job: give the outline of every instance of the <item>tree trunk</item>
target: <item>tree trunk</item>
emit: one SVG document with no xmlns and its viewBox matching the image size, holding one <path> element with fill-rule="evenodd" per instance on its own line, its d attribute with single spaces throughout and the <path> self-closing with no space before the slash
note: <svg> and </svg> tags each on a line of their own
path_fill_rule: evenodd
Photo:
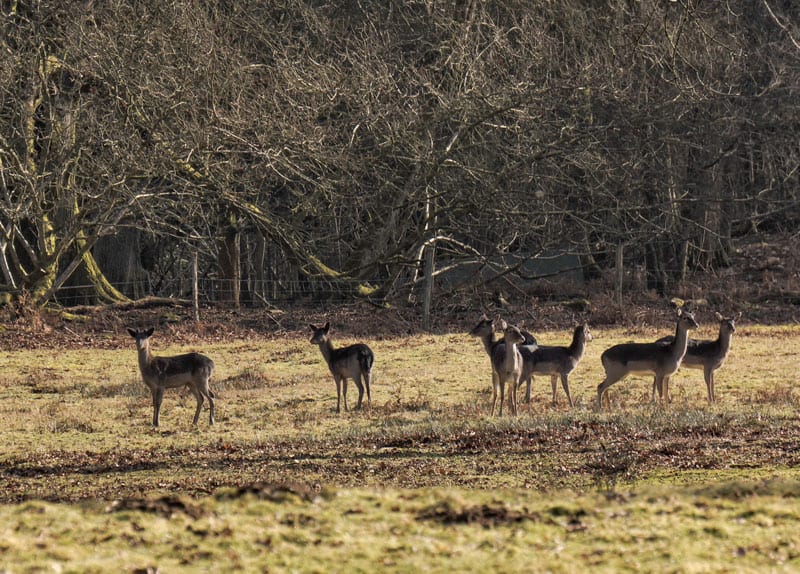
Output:
<svg viewBox="0 0 800 574">
<path fill-rule="evenodd" d="M 101 238 L 92 249 L 92 253 L 98 266 L 102 269 L 108 281 L 119 286 L 119 290 L 126 296 L 135 299 L 140 298 L 148 294 L 145 282 L 147 275 L 141 261 L 141 252 L 140 231 L 132 228 L 125 228 L 112 235 Z"/>
<path fill-rule="evenodd" d="M 647 288 L 654 290 L 660 295 L 665 295 L 667 290 L 667 276 L 664 270 L 664 263 L 660 247 L 657 241 L 651 241 L 645 245 L 645 252 L 647 272 Z"/>
<path fill-rule="evenodd" d="M 253 257 L 253 261 L 254 283 L 253 290 L 257 297 L 265 301 L 269 300 L 270 294 L 267 289 L 266 278 L 267 253 L 266 239 L 261 231 L 256 231 L 255 236 L 255 249 Z"/>
<path fill-rule="evenodd" d="M 227 218 L 223 230 L 223 234 L 218 240 L 218 257 L 219 275 L 218 302 L 231 305 L 235 308 L 239 308 L 240 304 L 241 257 L 240 250 L 240 234 L 235 224 L 237 219 L 232 215 Z"/>
<path fill-rule="evenodd" d="M 430 313 L 433 294 L 433 282 L 435 262 L 435 250 L 436 246 L 435 242 L 431 242 L 425 247 L 424 264 L 425 268 L 424 273 L 423 313 L 423 328 L 427 331 L 431 331 Z"/>
</svg>

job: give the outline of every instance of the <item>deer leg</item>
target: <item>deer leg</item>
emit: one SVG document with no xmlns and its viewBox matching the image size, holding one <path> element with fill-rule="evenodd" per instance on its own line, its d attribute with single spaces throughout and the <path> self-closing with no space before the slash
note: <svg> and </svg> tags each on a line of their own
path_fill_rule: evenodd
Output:
<svg viewBox="0 0 800 574">
<path fill-rule="evenodd" d="M 528 404 L 530 410 L 531 397 L 532 383 L 533 379 L 533 375 L 530 373 L 527 377 L 526 384 L 526 389 L 525 400 Z"/>
<path fill-rule="evenodd" d="M 499 379 L 497 373 L 493 371 L 492 376 L 492 401 L 491 416 L 494 416 L 498 395 Z M 501 407 L 502 410 L 502 404 Z"/>
<path fill-rule="evenodd" d="M 361 374 L 357 373 L 353 378 L 355 384 L 358 390 L 358 400 L 356 410 L 360 410 L 362 407 L 362 403 L 364 392 L 364 386 L 361 380 Z"/>
<path fill-rule="evenodd" d="M 341 377 L 342 400 L 344 405 L 345 412 L 349 411 L 347 403 L 347 393 L 348 381 L 346 377 Z"/>
<path fill-rule="evenodd" d="M 669 376 L 664 376 L 661 380 L 659 385 L 661 389 L 661 402 L 665 404 L 669 404 L 670 400 L 669 389 Z"/>
<path fill-rule="evenodd" d="M 337 396 L 337 403 L 336 412 L 341 413 L 342 386 L 342 381 L 339 375 L 334 376 L 336 386 Z M 345 407 L 346 409 L 346 402 Z"/>
<path fill-rule="evenodd" d="M 524 402 L 529 402 L 530 389 L 531 381 L 531 375 L 525 375 L 521 377 L 517 385 L 518 389 L 522 387 L 523 383 L 527 382 L 526 393 L 526 398 Z"/>
<path fill-rule="evenodd" d="M 371 378 L 371 373 L 372 372 L 368 371 L 364 373 L 364 382 L 366 390 L 368 406 L 371 410 L 371 396 L 370 392 Z"/>
<path fill-rule="evenodd" d="M 711 380 L 712 398 L 714 403 L 716 403 L 716 383 L 715 372 L 713 369 L 711 372 Z"/>
<path fill-rule="evenodd" d="M 704 377 L 707 388 L 707 397 L 709 403 L 714 403 L 715 401 L 713 385 L 713 371 L 707 367 L 704 370 Z"/>
<path fill-rule="evenodd" d="M 659 375 L 655 375 L 653 383 L 653 403 L 660 404 L 663 400 L 663 384 L 662 379 Z M 658 395 L 656 398 L 656 392 L 657 391 Z"/>
<path fill-rule="evenodd" d="M 214 399 L 213 395 L 209 392 L 207 396 L 209 403 L 210 408 L 209 417 L 209 426 L 213 426 L 215 422 L 215 406 Z"/>
<path fill-rule="evenodd" d="M 163 387 L 158 386 L 152 389 L 153 408 L 153 426 L 158 428 L 159 424 L 159 420 L 160 410 L 163 399 L 164 391 Z"/>
<path fill-rule="evenodd" d="M 192 426 L 197 426 L 198 421 L 201 411 L 204 400 L 203 395 L 199 388 L 195 385 L 191 385 L 190 388 L 192 392 L 195 396 L 197 404 L 195 413 L 192 422 Z"/>
<path fill-rule="evenodd" d="M 531 394 L 532 382 L 534 378 L 532 373 L 529 373 L 527 377 L 526 392 L 525 401 L 528 406 L 528 413 L 530 414 L 532 412 L 531 403 L 532 405 Z"/>
<path fill-rule="evenodd" d="M 597 387 L 597 401 L 598 411 L 602 409 L 602 399 L 608 388 L 619 381 L 624 377 L 622 376 L 612 376 L 607 373 L 606 377 L 602 383 Z"/>
<path fill-rule="evenodd" d="M 552 400 L 552 404 L 555 405 L 557 404 L 557 375 L 555 374 L 551 374 L 551 382 Z"/>
<path fill-rule="evenodd" d="M 606 382 L 607 378 L 597 386 L 597 407 L 598 411 L 602 410 L 602 398 L 607 388 Z"/>
<path fill-rule="evenodd" d="M 508 390 L 508 399 L 509 407 L 512 415 L 517 416 L 517 381 L 513 379 L 511 381 L 511 386 Z"/>
<path fill-rule="evenodd" d="M 209 401 L 210 414 L 209 415 L 209 425 L 214 425 L 215 403 L 214 399 L 216 395 L 211 391 L 208 383 L 208 379 L 205 379 L 201 384 L 199 389 L 201 394 Z"/>
<path fill-rule="evenodd" d="M 500 405 L 499 416 L 502 416 L 503 412 L 503 404 L 505 397 L 505 382 L 504 380 L 500 380 L 499 385 L 499 397 Z"/>
<path fill-rule="evenodd" d="M 562 386 L 564 390 L 567 397 L 570 408 L 574 406 L 569 389 L 568 374 L 562 372 L 561 377 Z M 555 377 L 552 382 L 555 389 Z"/>
</svg>

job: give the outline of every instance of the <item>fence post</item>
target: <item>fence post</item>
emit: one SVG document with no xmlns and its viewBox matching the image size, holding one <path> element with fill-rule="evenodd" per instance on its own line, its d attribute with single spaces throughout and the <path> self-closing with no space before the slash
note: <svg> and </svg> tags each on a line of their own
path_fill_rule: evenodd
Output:
<svg viewBox="0 0 800 574">
<path fill-rule="evenodd" d="M 617 303 L 621 308 L 622 304 L 624 271 L 624 260 L 623 255 L 624 247 L 624 243 L 619 243 L 616 248 L 615 265 L 615 286 Z"/>
<path fill-rule="evenodd" d="M 195 320 L 198 324 L 200 322 L 199 307 L 199 274 L 198 253 L 195 249 L 193 259 L 193 304 Z"/>
</svg>

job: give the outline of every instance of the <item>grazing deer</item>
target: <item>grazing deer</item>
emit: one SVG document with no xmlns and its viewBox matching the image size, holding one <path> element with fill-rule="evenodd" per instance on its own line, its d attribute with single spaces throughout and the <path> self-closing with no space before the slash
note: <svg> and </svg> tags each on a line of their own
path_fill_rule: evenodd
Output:
<svg viewBox="0 0 800 574">
<path fill-rule="evenodd" d="M 552 401 L 556 404 L 557 381 L 560 376 L 570 407 L 574 406 L 569 389 L 568 376 L 576 367 L 583 356 L 587 342 L 592 340 L 591 334 L 586 323 L 575 328 L 570 346 L 542 346 L 532 349 L 524 347 L 520 349 L 523 360 L 523 369 L 519 384 L 527 382 L 525 399 L 529 404 L 531 400 L 531 390 L 533 375 L 551 375 Z"/>
<path fill-rule="evenodd" d="M 209 424 L 214 425 L 214 394 L 208 386 L 214 369 L 214 363 L 210 358 L 198 353 L 191 353 L 168 357 L 157 357 L 152 355 L 149 345 L 149 339 L 154 331 L 153 327 L 141 332 L 128 328 L 128 332 L 135 340 L 138 353 L 138 361 L 143 380 L 151 392 L 153 403 L 153 427 L 159 427 L 159 415 L 165 389 L 188 386 L 196 399 L 197 405 L 192 424 L 197 425 L 204 399 L 208 399 L 210 409 Z"/>
<path fill-rule="evenodd" d="M 502 413 L 506 382 L 510 382 L 509 391 L 509 408 L 513 416 L 517 414 L 516 390 L 521 376 L 523 363 L 521 355 L 517 347 L 524 342 L 525 338 L 517 327 L 509 325 L 504 321 L 500 321 L 498 326 L 503 332 L 503 345 L 497 344 L 492 350 L 493 385 L 492 416 L 494 415 L 497 399 L 497 390 L 499 386 L 500 417 Z"/>
<path fill-rule="evenodd" d="M 676 331 L 673 341 L 667 344 L 651 343 L 625 343 L 614 346 L 603 352 L 601 359 L 605 372 L 605 379 L 597 388 L 597 398 L 598 410 L 602 409 L 602 397 L 609 387 L 630 374 L 650 374 L 654 376 L 654 383 L 662 400 L 669 395 L 668 385 L 670 376 L 677 371 L 686 352 L 689 329 L 696 329 L 698 325 L 692 313 L 678 308 Z"/>
<path fill-rule="evenodd" d="M 480 338 L 489 357 L 492 368 L 492 403 L 496 403 L 496 391 L 498 387 L 496 380 L 496 373 L 492 360 L 493 350 L 499 345 L 504 345 L 504 341 L 502 337 L 495 341 L 494 334 L 498 331 L 499 321 L 491 319 L 484 314 L 480 320 L 468 334 Z M 520 331 L 525 340 L 522 344 L 525 347 L 518 347 L 523 354 L 523 361 L 529 349 L 537 347 L 537 342 L 534 336 L 524 329 Z"/>
<path fill-rule="evenodd" d="M 680 366 L 684 367 L 703 370 L 709 403 L 714 403 L 716 399 L 715 390 L 715 371 L 722 366 L 729 352 L 733 333 L 736 331 L 735 323 L 741 316 L 741 312 L 734 317 L 726 318 L 718 313 L 714 313 L 720 324 L 718 338 L 714 340 L 698 340 L 689 338 L 687 342 L 687 351 Z M 657 340 L 658 344 L 669 344 L 675 337 L 668 336 Z M 655 386 L 653 391 L 655 395 Z"/>
<path fill-rule="evenodd" d="M 353 379 L 359 391 L 358 401 L 356 409 L 361 409 L 365 386 L 368 404 L 371 408 L 371 397 L 370 393 L 371 373 L 374 360 L 374 354 L 366 344 L 355 344 L 337 349 L 335 348 L 329 335 L 330 323 L 326 322 L 323 327 L 318 327 L 312 324 L 310 327 L 313 333 L 310 342 L 319 345 L 320 350 L 335 380 L 337 391 L 337 413 L 341 412 L 341 402 L 347 412 L 347 378 Z"/>
</svg>

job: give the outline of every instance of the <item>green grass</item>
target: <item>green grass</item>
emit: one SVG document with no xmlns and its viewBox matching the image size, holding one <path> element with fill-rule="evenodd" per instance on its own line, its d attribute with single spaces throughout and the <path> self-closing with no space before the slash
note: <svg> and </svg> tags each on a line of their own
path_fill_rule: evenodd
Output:
<svg viewBox="0 0 800 574">
<path fill-rule="evenodd" d="M 338 571 L 371 572 L 538 571 L 573 572 L 581 565 L 599 572 L 642 571 L 708 572 L 713 571 L 794 571 L 800 563 L 800 481 L 769 480 L 703 488 L 643 488 L 627 493 L 568 492 L 545 495 L 530 490 L 420 489 L 337 489 L 312 496 L 271 488 L 244 493 L 232 490 L 197 499 L 166 498 L 105 504 L 59 505 L 35 501 L 0 507 L 0 545 L 6 566 L 14 571 L 47 571 L 64 564 L 65 571 L 96 572 L 133 572 L 156 566 L 162 571 Z"/>
<path fill-rule="evenodd" d="M 660 337 L 664 330 L 593 330 L 594 339 L 570 383 L 576 406 L 570 410 L 559 388 L 560 404 L 550 405 L 550 380 L 535 379 L 532 404 L 515 417 L 489 417 L 490 383 L 488 360 L 479 342 L 462 334 L 412 336 L 369 341 L 376 355 L 372 410 L 335 414 L 335 387 L 320 354 L 303 333 L 282 338 L 175 347 L 157 333 L 151 344 L 158 355 L 198 350 L 212 356 L 217 366 L 212 385 L 217 395 L 217 424 L 209 429 L 206 408 L 196 429 L 190 426 L 195 401 L 186 390 L 166 392 L 159 430 L 150 428 L 151 400 L 140 380 L 132 342 L 123 335 L 108 349 L 80 348 L 0 352 L 0 469 L 3 481 L 0 509 L 0 572 L 70 572 L 218 571 L 221 565 L 236 571 L 355 571 L 574 571 L 581 566 L 601 571 L 800 571 L 798 520 L 800 516 L 800 394 L 796 391 L 800 328 L 743 326 L 735 334 L 732 354 L 717 375 L 718 405 L 707 405 L 701 372 L 685 370 L 672 379 L 673 403 L 666 408 L 649 404 L 651 381 L 632 378 L 611 387 L 612 409 L 599 413 L 594 410 L 602 350 L 620 341 Z M 546 343 L 567 344 L 569 333 L 536 333 Z M 351 384 L 349 403 L 354 407 L 357 395 Z"/>
</svg>

